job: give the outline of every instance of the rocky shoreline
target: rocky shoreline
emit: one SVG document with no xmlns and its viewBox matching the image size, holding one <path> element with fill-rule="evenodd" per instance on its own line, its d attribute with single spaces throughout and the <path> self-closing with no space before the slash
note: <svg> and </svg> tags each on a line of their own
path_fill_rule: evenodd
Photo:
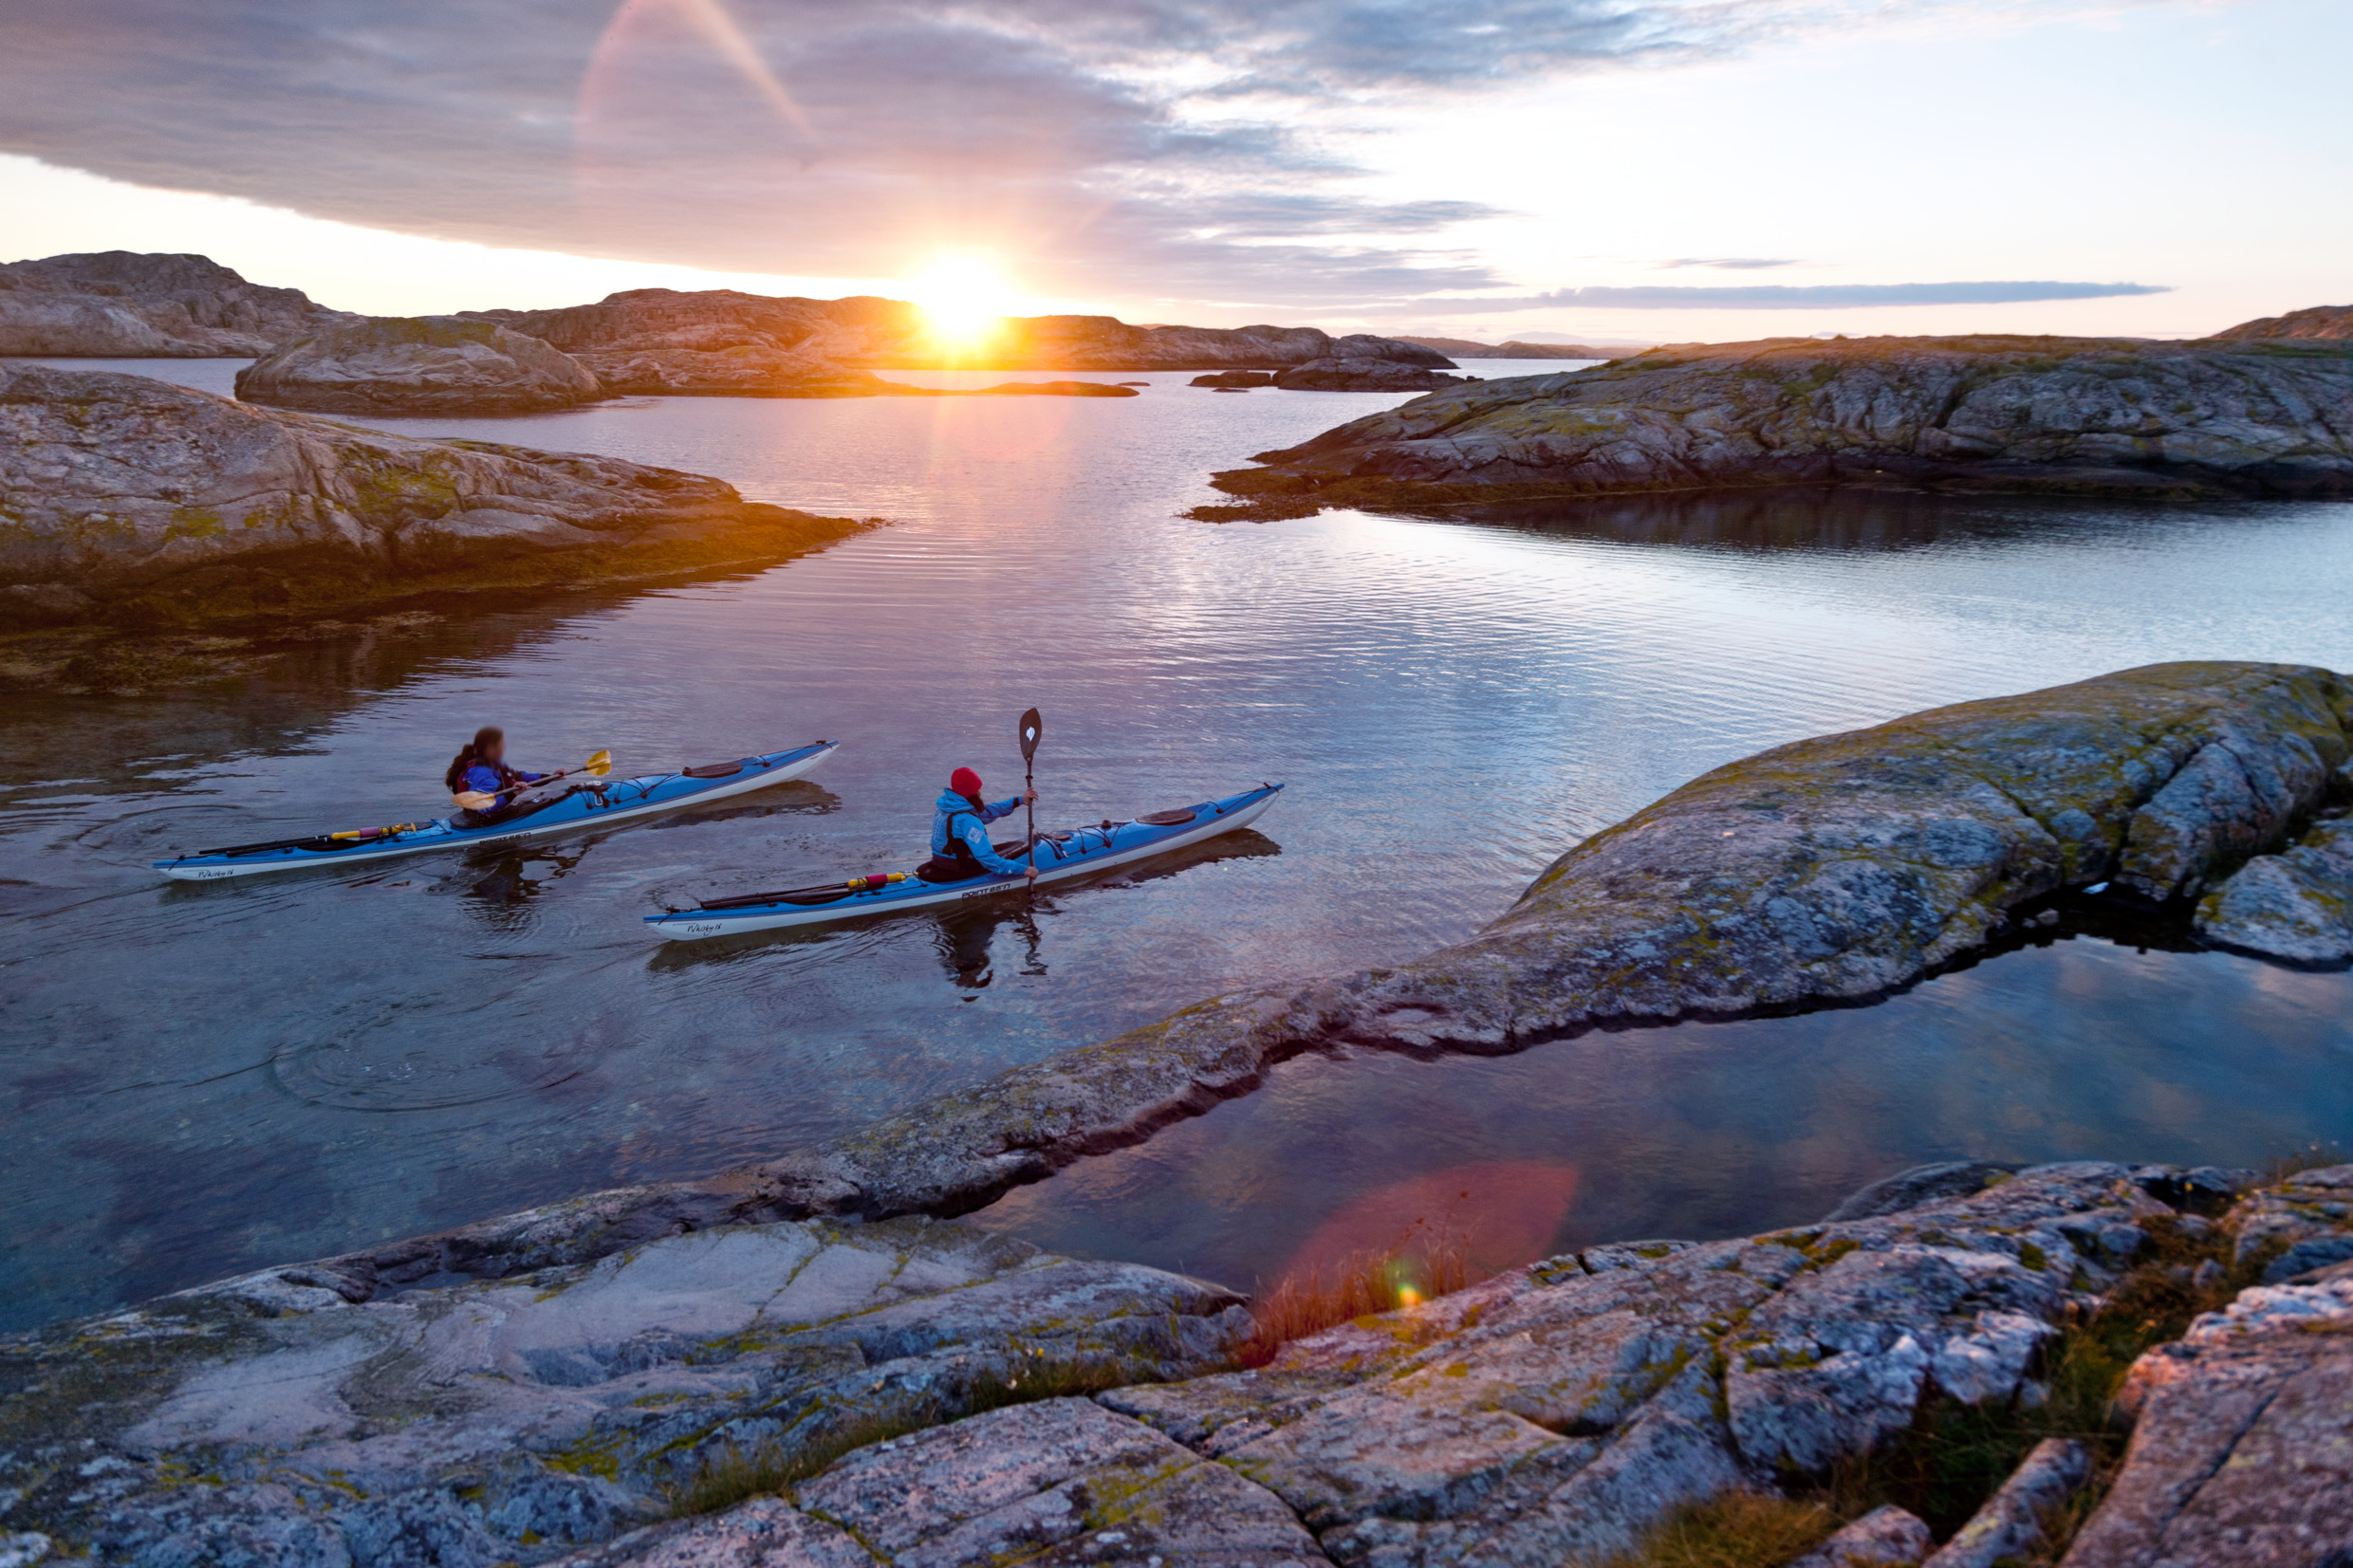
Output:
<svg viewBox="0 0 2353 1568">
<path fill-rule="evenodd" d="M 280 1269 L 0 1341 L 0 1548 L 27 1564 L 57 1552 L 141 1568 L 206 1561 L 304 1568 L 568 1563 L 572 1568 L 1131 1562 L 1411 1568 L 1454 1562 L 1602 1562 L 1732 1504 L 1780 1511 L 1811 1566 L 1890 1542 L 1902 1550 L 1857 1559 L 1983 1568 L 2038 1550 L 2075 1568 L 2151 1568 L 2187 1562 L 2310 1568 L 2353 1543 L 2353 1166 L 2263 1179 L 2242 1171 L 2080 1164 L 1928 1166 L 1878 1184 L 1817 1225 L 1730 1241 L 1647 1240 L 1590 1247 L 1294 1340 L 1256 1366 L 1249 1306 L 1220 1287 L 1140 1267 L 1060 1259 L 947 1222 L 738 1226 L 655 1240 L 602 1261 L 353 1302 L 328 1282 Z"/>
<path fill-rule="evenodd" d="M 1206 521 L 1270 520 L 1338 507 L 1428 514 L 1475 514 L 1499 505 L 1632 494 L 1800 485 L 2165 497 L 2353 493 L 2353 354 L 2342 341 L 2234 332 L 2199 342 L 2003 337 L 1771 341 L 1658 348 L 1583 371 L 1491 380 L 1448 389 L 1253 459 L 1261 467 L 1219 472 L 1212 482 L 1242 503 L 1194 509 Z"/>
<path fill-rule="evenodd" d="M 289 625 L 449 594 L 634 581 L 721 567 L 772 564 L 835 542 L 872 525 L 747 502 L 726 482 L 613 459 L 481 443 L 386 435 L 303 415 L 269 412 L 146 378 L 0 363 L 0 631 L 17 633 L 83 624 L 165 635 L 213 627 Z"/>
</svg>

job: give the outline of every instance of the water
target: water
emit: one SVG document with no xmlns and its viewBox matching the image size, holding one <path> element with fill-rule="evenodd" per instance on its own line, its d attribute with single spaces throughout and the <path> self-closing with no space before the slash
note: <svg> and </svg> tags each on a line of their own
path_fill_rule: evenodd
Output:
<svg viewBox="0 0 2353 1568">
<path fill-rule="evenodd" d="M 1137 399 L 638 400 L 564 415 L 399 427 L 620 455 L 724 475 L 755 497 L 896 524 L 777 571 L 624 598 L 584 597 L 361 630 L 297 648 L 260 675 L 173 698 L 15 698 L 0 728 L 0 1086 L 17 1111 L 0 1155 L 0 1323 L 22 1324 L 618 1183 L 699 1173 L 824 1137 L 1016 1063 L 1110 1035 L 1229 987 L 1406 957 L 1475 931 L 1563 846 L 1720 762 L 1795 737 L 2165 657 L 2280 657 L 2353 668 L 2353 506 L 2114 507 L 1868 498 L 1630 507 L 1497 527 L 1339 515 L 1255 527 L 1183 522 L 1208 472 L 1397 399 L 1341 394 L 1211 394 L 1159 374 Z M 1506 1062 L 1306 1061 L 1283 1070 L 1269 1092 L 1018 1196 L 983 1218 L 1048 1241 L 1246 1277 L 1385 1190 L 1480 1163 L 1580 1171 L 1552 1229 L 1743 1227 L 1751 1207 L 1816 1195 L 1946 1150 L 2251 1159 L 2346 1127 L 2344 1101 L 2296 1088 L 2343 1078 L 2349 982 L 2212 955 L 2145 954 L 2091 935 L 1938 981 L 1874 1010 L 1569 1041 Z M 1004 908 L 665 950 L 636 918 L 669 903 L 907 864 L 947 769 L 971 762 L 1000 794 L 1018 784 L 1013 718 L 1045 709 L 1041 824 L 1176 804 L 1274 777 L 1294 785 L 1256 829 L 1145 874 Z M 161 885 L 145 862 L 174 850 L 434 813 L 447 757 L 483 722 L 504 723 L 519 761 L 548 767 L 609 746 L 625 772 L 830 737 L 845 747 L 805 783 L 587 840 L 211 886 Z M 1138 1199 L 1133 1160 L 1185 1162 L 1262 1179 L 1165 1178 L 1186 1200 Z M 1737 1095 L 1738 1135 L 1674 1134 L 1773 1062 L 1778 1097 Z M 222 389 L 233 361 L 171 361 L 140 368 Z M 2036 1041 L 2077 1096 L 2007 1070 Z"/>
</svg>

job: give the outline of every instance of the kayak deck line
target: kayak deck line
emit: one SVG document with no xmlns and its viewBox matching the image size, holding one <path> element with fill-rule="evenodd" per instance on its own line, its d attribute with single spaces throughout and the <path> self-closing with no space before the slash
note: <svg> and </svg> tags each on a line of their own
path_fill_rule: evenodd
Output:
<svg viewBox="0 0 2353 1568">
<path fill-rule="evenodd" d="M 809 887 L 702 900 L 697 907 L 641 917 L 667 940 L 692 940 L 938 906 L 1024 890 L 1029 883 L 1026 875 L 991 875 L 947 882 L 927 882 L 912 873 L 873 874 Z M 1075 828 L 1039 832 L 1034 838 L 1041 885 L 1093 874 L 1181 849 L 1245 827 L 1263 814 L 1285 784 L 1269 783 L 1232 796 L 1123 821 L 1105 820 Z M 1032 841 L 1027 839 L 994 846 L 1007 858 L 1029 855 Z"/>
<path fill-rule="evenodd" d="M 475 827 L 460 827 L 450 818 L 218 848 L 152 862 L 155 869 L 175 879 L 203 881 L 323 865 L 347 865 L 432 851 L 513 841 L 605 825 L 749 792 L 800 777 L 840 747 L 837 742 L 820 741 L 799 747 L 620 780 L 602 780 L 579 785 L 536 810 Z"/>
</svg>

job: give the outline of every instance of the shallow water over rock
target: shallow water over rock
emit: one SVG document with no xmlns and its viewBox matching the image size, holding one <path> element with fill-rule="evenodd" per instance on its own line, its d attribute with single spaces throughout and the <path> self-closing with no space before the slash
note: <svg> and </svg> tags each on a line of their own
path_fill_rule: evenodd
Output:
<svg viewBox="0 0 2353 1568">
<path fill-rule="evenodd" d="M 176 697 L 15 699 L 0 725 L 0 1073 L 18 1134 L 0 1149 L 0 1323 L 18 1325 L 615 1183 L 700 1172 L 830 1135 L 1002 1067 L 1104 1037 L 1230 987 L 1415 955 L 1490 921 L 1561 847 L 1714 765 L 1785 740 L 2165 657 L 2260 657 L 2353 667 L 2353 506 L 2101 507 L 1877 496 L 1665 503 L 1480 526 L 1357 516 L 1221 528 L 1177 520 L 1211 470 L 1381 405 L 1373 395 L 1196 391 L 1166 373 L 1136 399 L 648 400 L 505 421 L 386 422 L 390 428 L 602 452 L 721 475 L 752 498 L 900 524 L 760 577 L 605 600 L 394 620 L 308 642 L 257 678 Z M 1576 1166 L 1579 1195 L 1631 1193 L 1606 1222 L 1570 1204 L 1562 1234 L 1746 1228 L 1744 1188 L 1838 1194 L 1883 1170 L 1950 1151 L 2021 1159 L 2077 1153 L 2242 1163 L 2345 1128 L 2348 1106 L 2308 1087 L 2343 1077 L 2353 983 L 2214 955 L 2140 954 L 2092 937 L 1936 981 L 1876 1009 L 1574 1040 L 1508 1061 L 1296 1063 L 1251 1099 L 1113 1160 L 1218 1153 L 1234 1117 L 1275 1130 L 1269 1178 L 1118 1250 L 1232 1275 L 1269 1271 L 1322 1226 L 1387 1188 L 1473 1162 Z M 909 863 L 946 768 L 971 761 L 999 793 L 1015 784 L 1014 715 L 1045 709 L 1041 825 L 1166 806 L 1275 777 L 1294 786 L 1256 831 L 1130 878 L 997 908 L 688 950 L 652 947 L 636 916 L 699 895 L 791 885 Z M 485 721 L 542 767 L 608 746 L 625 773 L 824 737 L 847 744 L 808 782 L 594 839 L 213 887 L 163 887 L 145 865 L 166 851 L 433 814 L 447 756 Z M 1063 1247 L 1089 1243 L 1085 1168 L 1013 1200 Z M 1418 1115 L 1445 1163 L 1379 1154 Z M 1362 1152 L 1296 1179 L 1307 1140 Z M 1295 1079 L 1337 1109 L 1290 1130 Z M 177 361 L 158 373 L 225 382 L 234 361 Z M 2010 1070 L 2041 1050 L 2068 1070 L 2047 1081 Z M 1769 1112 L 1871 1096 L 1863 1114 Z M 1269 1241 L 1195 1242 L 1220 1224 Z"/>
</svg>

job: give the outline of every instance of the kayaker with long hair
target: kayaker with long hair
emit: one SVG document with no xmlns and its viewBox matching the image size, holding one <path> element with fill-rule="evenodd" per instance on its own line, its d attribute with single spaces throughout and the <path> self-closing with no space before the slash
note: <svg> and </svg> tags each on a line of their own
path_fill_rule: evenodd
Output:
<svg viewBox="0 0 2353 1568">
<path fill-rule="evenodd" d="M 945 882 L 990 874 L 1001 876 L 1025 875 L 1033 879 L 1038 875 L 1035 866 L 998 856 L 986 832 L 986 824 L 1009 815 L 1036 798 L 1034 789 L 991 804 L 981 801 L 982 780 L 973 769 L 964 766 L 954 769 L 948 786 L 937 799 L 931 839 L 932 858 L 917 873 L 926 881 Z"/>
<path fill-rule="evenodd" d="M 492 726 L 482 728 L 455 756 L 445 773 L 445 784 L 458 811 L 457 825 L 468 827 L 485 825 L 516 814 L 515 792 L 524 786 L 562 778 L 564 773 L 544 774 L 511 768 L 506 764 L 503 729 Z"/>
</svg>

